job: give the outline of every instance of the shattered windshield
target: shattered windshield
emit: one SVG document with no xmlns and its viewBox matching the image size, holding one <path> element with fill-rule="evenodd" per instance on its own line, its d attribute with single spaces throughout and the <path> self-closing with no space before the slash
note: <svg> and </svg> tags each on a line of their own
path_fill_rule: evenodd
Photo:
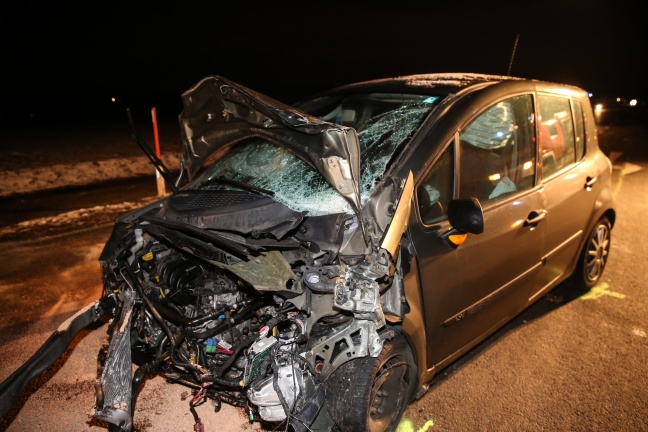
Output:
<svg viewBox="0 0 648 432">
<path fill-rule="evenodd" d="M 325 96 L 300 103 L 296 108 L 325 121 L 354 128 L 357 132 L 360 144 L 361 204 L 365 203 L 393 157 L 411 137 L 438 101 L 437 97 L 403 94 L 373 94 Z M 190 185 L 190 189 L 231 189 L 236 187 L 217 180 L 222 177 L 274 192 L 274 199 L 295 211 L 304 211 L 313 216 L 336 213 L 353 213 L 349 203 L 313 168 L 290 151 L 266 140 L 255 138 L 240 143 L 235 146 L 198 176 Z"/>
<path fill-rule="evenodd" d="M 263 139 L 251 139 L 236 145 L 223 157 L 219 159 L 196 179 L 191 188 L 204 190 L 233 189 L 237 187 L 218 180 L 219 177 L 244 183 L 273 192 L 275 200 L 296 211 L 306 211 L 312 215 L 319 215 L 335 213 L 352 213 L 351 208 L 343 196 L 336 192 L 330 184 L 318 172 L 288 150 Z"/>
</svg>

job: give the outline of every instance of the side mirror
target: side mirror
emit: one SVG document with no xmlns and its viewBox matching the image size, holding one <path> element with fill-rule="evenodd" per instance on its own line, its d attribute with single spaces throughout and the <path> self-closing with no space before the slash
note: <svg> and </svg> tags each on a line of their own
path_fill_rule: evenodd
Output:
<svg viewBox="0 0 648 432">
<path fill-rule="evenodd" d="M 468 199 L 451 200 L 448 207 L 448 219 L 453 228 L 459 231 L 474 234 L 479 234 L 483 232 L 483 227 L 484 223 L 483 218 L 483 211 L 479 200 L 475 198 Z"/>
</svg>

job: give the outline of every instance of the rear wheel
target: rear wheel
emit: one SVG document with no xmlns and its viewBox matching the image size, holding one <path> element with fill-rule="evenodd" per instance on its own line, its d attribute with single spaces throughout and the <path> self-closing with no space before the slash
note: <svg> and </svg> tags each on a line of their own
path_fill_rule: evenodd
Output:
<svg viewBox="0 0 648 432">
<path fill-rule="evenodd" d="M 394 340 L 384 342 L 383 350 L 377 358 L 367 357 L 352 360 L 345 363 L 336 370 L 326 382 L 326 398 L 329 411 L 341 431 L 368 431 L 375 432 L 396 430 L 404 411 L 412 397 L 417 383 L 417 370 L 410 347 L 402 334 L 398 333 Z"/>
<path fill-rule="evenodd" d="M 608 259 L 611 240 L 611 224 L 607 217 L 602 217 L 597 223 L 591 232 L 583 249 L 573 277 L 574 282 L 577 288 L 588 291 L 600 281 Z"/>
</svg>

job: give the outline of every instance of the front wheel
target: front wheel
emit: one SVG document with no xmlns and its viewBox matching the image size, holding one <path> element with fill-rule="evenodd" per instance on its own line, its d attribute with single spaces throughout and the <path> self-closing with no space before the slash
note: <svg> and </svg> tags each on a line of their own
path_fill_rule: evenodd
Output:
<svg viewBox="0 0 648 432">
<path fill-rule="evenodd" d="M 608 260 L 611 240 L 611 223 L 607 217 L 602 217 L 597 223 L 591 232 L 583 249 L 573 276 L 574 282 L 577 288 L 587 291 L 596 285 L 600 280 Z"/>
<path fill-rule="evenodd" d="M 394 340 L 384 342 L 383 350 L 377 358 L 367 357 L 351 360 L 340 366 L 326 382 L 326 400 L 330 414 L 341 431 L 366 431 L 377 432 L 396 430 L 404 411 L 412 397 L 417 383 L 417 370 L 410 347 L 402 334 L 398 333 Z"/>
</svg>

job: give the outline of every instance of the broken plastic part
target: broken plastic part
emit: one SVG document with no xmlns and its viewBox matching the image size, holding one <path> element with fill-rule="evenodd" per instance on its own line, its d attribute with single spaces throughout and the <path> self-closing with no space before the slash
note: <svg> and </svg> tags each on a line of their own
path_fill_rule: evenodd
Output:
<svg viewBox="0 0 648 432">
<path fill-rule="evenodd" d="M 339 327 L 334 334 L 325 339 L 313 346 L 308 357 L 314 359 L 319 359 L 318 363 L 321 363 L 319 375 L 323 381 L 339 366 L 349 360 L 369 355 L 375 358 L 381 352 L 383 343 L 377 332 L 374 321 L 364 320 L 352 320 L 347 323 Z"/>
</svg>

